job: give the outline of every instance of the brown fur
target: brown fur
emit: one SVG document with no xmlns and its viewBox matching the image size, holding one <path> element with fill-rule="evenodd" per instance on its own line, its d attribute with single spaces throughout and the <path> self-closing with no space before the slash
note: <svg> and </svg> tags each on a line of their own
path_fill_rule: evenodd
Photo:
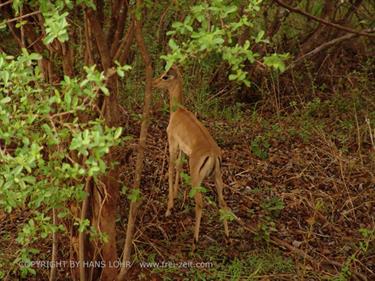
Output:
<svg viewBox="0 0 375 281">
<path fill-rule="evenodd" d="M 192 188 L 196 188 L 200 187 L 203 180 L 207 177 L 213 174 L 218 196 L 219 206 L 223 209 L 228 209 L 223 197 L 223 191 L 224 185 L 222 179 L 220 164 L 221 160 L 221 150 L 207 130 L 194 114 L 183 107 L 183 94 L 182 96 L 183 80 L 181 74 L 176 67 L 172 67 L 171 69 L 153 82 L 154 87 L 168 90 L 170 102 L 170 118 L 167 130 L 170 156 L 169 163 L 169 190 L 167 211 L 166 216 L 170 215 L 174 204 L 174 200 L 177 196 L 179 185 L 179 176 L 181 169 L 181 151 L 185 153 L 189 158 L 190 175 Z M 195 207 L 196 219 L 194 231 L 194 243 L 198 242 L 200 225 L 202 215 L 203 203 L 203 197 L 200 191 L 195 193 Z M 225 234 L 228 238 L 229 234 L 227 221 L 224 220 L 224 226 Z"/>
</svg>

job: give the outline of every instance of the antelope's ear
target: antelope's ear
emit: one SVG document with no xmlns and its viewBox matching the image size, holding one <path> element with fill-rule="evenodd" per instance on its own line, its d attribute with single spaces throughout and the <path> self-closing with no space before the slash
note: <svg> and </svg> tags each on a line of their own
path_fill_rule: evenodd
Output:
<svg viewBox="0 0 375 281">
<path fill-rule="evenodd" d="M 173 71 L 174 75 L 174 76 L 179 77 L 183 76 L 182 75 L 181 68 L 180 68 L 175 64 L 171 66 L 170 71 Z"/>
<path fill-rule="evenodd" d="M 179 71 L 177 65 L 175 64 L 173 64 L 170 69 L 171 69 L 177 72 Z"/>
<path fill-rule="evenodd" d="M 167 75 L 170 76 L 171 79 L 176 78 L 178 75 L 178 70 L 173 66 L 168 70 Z"/>
</svg>

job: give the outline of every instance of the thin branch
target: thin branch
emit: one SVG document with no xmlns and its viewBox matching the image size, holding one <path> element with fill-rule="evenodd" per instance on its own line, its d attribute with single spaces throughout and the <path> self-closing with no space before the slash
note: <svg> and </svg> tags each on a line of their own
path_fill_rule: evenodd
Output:
<svg viewBox="0 0 375 281">
<path fill-rule="evenodd" d="M 166 17 L 170 8 L 171 4 L 169 4 L 166 8 L 164 12 L 162 13 L 160 17 L 159 24 L 157 32 L 157 42 L 161 43 L 160 42 L 160 39 L 162 35 L 161 35 L 163 30 L 164 33 L 164 31 L 162 27 L 164 23 Z"/>
<path fill-rule="evenodd" d="M 95 38 L 96 44 L 100 55 L 101 61 L 103 68 L 103 70 L 107 70 L 111 66 L 110 51 L 108 46 L 107 43 L 104 32 L 100 24 L 99 14 L 98 16 L 92 9 L 88 9 L 86 12 L 89 22 L 92 28 L 92 33 Z"/>
<path fill-rule="evenodd" d="M 289 65 L 286 70 L 289 70 L 300 64 L 302 62 L 307 58 L 312 56 L 326 49 L 331 46 L 346 40 L 352 39 L 351 38 L 359 36 L 358 34 L 351 33 L 347 33 L 347 34 L 324 43 L 318 47 L 298 58 Z M 366 29 L 362 31 L 364 32 L 374 32 L 375 28 L 371 29 Z"/>
<path fill-rule="evenodd" d="M 85 259 L 85 247 L 86 233 L 87 232 L 83 231 L 79 233 L 79 266 L 80 280 L 86 280 L 85 275 L 86 277 L 86 269 L 84 265 Z M 85 191 L 87 195 L 84 200 L 82 204 L 81 210 L 81 214 L 80 218 L 82 223 L 87 217 L 87 215 L 89 203 L 90 190 L 91 178 L 88 178 L 86 182 L 85 189 Z"/>
<path fill-rule="evenodd" d="M 365 120 L 368 126 L 370 139 L 372 146 L 372 147 L 375 152 L 375 127 L 373 131 L 372 128 L 371 123 L 369 118 L 365 118 L 367 119 Z M 374 130 L 374 134 L 373 132 Z"/>
<path fill-rule="evenodd" d="M 39 11 L 36 11 L 26 14 L 20 16 L 9 20 L 7 20 L 7 23 L 13 22 L 24 18 L 39 14 L 42 12 Z"/>
<path fill-rule="evenodd" d="M 28 49 L 34 46 L 34 43 L 35 45 L 38 41 L 42 40 L 43 36 L 44 38 L 44 34 L 41 35 L 27 46 L 27 50 Z"/>
<path fill-rule="evenodd" d="M 128 1 L 122 1 L 124 2 L 121 9 L 121 13 L 117 15 L 116 22 L 117 20 L 116 26 L 114 26 L 113 34 L 111 35 L 108 34 L 108 36 L 111 36 L 111 41 L 107 42 L 110 47 L 111 55 L 112 57 L 117 50 L 119 43 L 120 39 L 123 37 L 125 27 L 125 23 L 128 16 Z"/>
<path fill-rule="evenodd" d="M 16 30 L 14 24 L 13 25 L 10 21 L 11 16 L 7 9 L 2 9 L 1 12 L 5 17 L 6 18 L 8 18 L 8 20 L 6 22 L 10 31 L 12 34 L 14 38 L 17 42 L 19 46 L 19 48 L 24 48 L 23 42 L 21 40 L 19 35 L 17 34 L 18 30 Z"/>
<path fill-rule="evenodd" d="M 121 63 L 119 64 L 124 64 L 126 61 L 129 54 L 130 48 L 133 42 L 134 36 L 134 20 L 132 20 L 132 21 L 125 36 L 121 42 L 115 54 L 113 60 L 115 61 L 117 60 Z"/>
<path fill-rule="evenodd" d="M 73 50 L 67 42 L 59 42 L 61 49 L 60 55 L 62 60 L 63 65 L 63 69 L 64 75 L 66 75 L 70 77 L 73 77 L 74 75 L 74 68 L 73 70 L 74 63 L 74 59 Z"/>
<path fill-rule="evenodd" d="M 352 16 L 358 9 L 361 4 L 362 4 L 363 0 L 356 0 L 355 3 L 349 3 L 350 7 L 347 12 L 342 18 L 340 21 L 342 23 L 350 20 Z"/>
<path fill-rule="evenodd" d="M 93 54 L 92 49 L 93 49 L 92 44 L 92 37 L 90 25 L 87 15 L 84 12 L 84 23 L 85 21 L 84 28 L 85 45 L 85 49 L 84 60 L 85 65 L 90 65 L 94 64 Z"/>
<path fill-rule="evenodd" d="M 54 265 L 55 265 L 57 258 L 57 234 L 55 230 L 52 234 L 52 247 L 51 264 Z M 56 278 L 56 266 L 51 266 L 49 281 L 54 281 Z M 53 208 L 53 225 L 57 226 L 57 221 L 56 210 L 57 209 Z"/>
<path fill-rule="evenodd" d="M 135 20 L 135 38 L 141 55 L 145 65 L 145 69 L 146 81 L 143 114 L 143 118 L 139 140 L 138 150 L 136 162 L 135 177 L 133 189 L 140 189 L 141 180 L 144 164 L 144 154 L 148 130 L 151 100 L 152 94 L 152 85 L 153 71 L 150 56 L 143 38 L 141 23 L 137 20 Z M 136 218 L 138 209 L 141 204 L 140 200 L 130 203 L 130 208 L 127 227 L 126 236 L 123 252 L 123 264 L 129 264 L 132 247 Z M 116 280 L 124 280 L 129 267 L 123 266 Z M 138 8 L 142 7 L 142 1 L 138 0 L 137 5 Z"/>
<path fill-rule="evenodd" d="M 359 31 L 328 21 L 319 17 L 317 17 L 308 13 L 297 8 L 292 7 L 286 4 L 279 0 L 272 0 L 275 2 L 279 5 L 289 10 L 290 11 L 300 14 L 309 18 L 310 19 L 314 20 L 321 23 L 347 32 L 363 36 L 374 37 L 375 37 L 375 34 Z"/>
<path fill-rule="evenodd" d="M 6 2 L 0 4 L 0 8 L 7 5 L 12 3 L 14 1 L 10 0 Z"/>
<path fill-rule="evenodd" d="M 114 35 L 117 28 L 119 24 L 119 16 L 121 12 L 123 4 L 124 1 L 118 0 L 113 0 L 115 1 L 111 1 L 111 14 L 109 28 L 107 34 L 107 44 L 110 46 L 112 44 Z"/>
</svg>

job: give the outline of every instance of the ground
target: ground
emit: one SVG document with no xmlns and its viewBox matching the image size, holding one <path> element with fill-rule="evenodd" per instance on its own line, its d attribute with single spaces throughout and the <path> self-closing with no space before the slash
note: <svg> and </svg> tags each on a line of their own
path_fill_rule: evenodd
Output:
<svg viewBox="0 0 375 281">
<path fill-rule="evenodd" d="M 134 243 L 134 263 L 129 273 L 129 280 L 373 280 L 375 276 L 375 220 L 375 162 L 374 143 L 370 135 L 374 128 L 375 121 L 373 97 L 354 94 L 346 94 L 314 99 L 302 105 L 293 104 L 283 112 L 273 112 L 264 107 L 255 110 L 249 105 L 224 116 L 198 115 L 223 150 L 223 178 L 226 185 L 224 196 L 235 217 L 230 223 L 230 242 L 225 239 L 212 181 L 203 183 L 207 190 L 198 247 L 195 253 L 191 253 L 194 219 L 194 202 L 189 196 L 190 187 L 185 183 L 181 189 L 172 216 L 166 218 L 168 153 L 166 143 L 167 112 L 154 108 L 147 141 L 144 176 L 141 187 L 143 201 L 139 212 Z M 131 148 L 137 144 L 139 118 L 129 116 L 128 121 L 124 123 L 125 133 L 135 137 L 125 145 L 128 152 L 122 155 L 121 170 L 122 193 L 118 223 L 118 249 L 122 249 L 129 204 L 127 197 L 134 175 L 135 152 Z M 20 221 L 27 220 L 28 212 L 15 212 L 9 217 L 2 217 L 1 224 L 0 248 L 5 250 L 0 256 L 3 261 L 12 256 L 16 243 L 14 230 Z M 36 245 L 42 251 L 37 255 L 39 260 L 49 260 L 51 244 Z M 69 260 L 68 241 L 59 244 L 59 258 Z M 37 275 L 27 280 L 48 280 L 48 270 L 37 270 Z M 59 268 L 59 280 L 70 280 L 70 271 Z"/>
<path fill-rule="evenodd" d="M 203 121 L 224 151 L 223 164 L 223 177 L 226 184 L 225 199 L 237 218 L 230 223 L 230 244 L 226 243 L 212 182 L 206 181 L 205 205 L 201 227 L 200 242 L 196 253 L 191 253 L 194 218 L 194 202 L 189 196 L 189 188 L 186 184 L 181 190 L 172 217 L 165 218 L 167 195 L 167 165 L 166 130 L 168 114 L 154 113 L 147 146 L 145 176 L 142 186 L 144 202 L 140 211 L 135 243 L 135 265 L 130 272 L 133 280 L 223 280 L 349 280 L 370 280 L 375 277 L 374 218 L 375 205 L 374 148 L 364 122 L 373 112 L 373 104 L 369 104 L 359 96 L 340 97 L 334 96 L 324 100 L 315 99 L 301 108 L 295 108 L 281 114 L 265 112 L 261 115 L 244 110 L 241 115 L 226 121 L 207 118 Z M 123 179 L 131 182 L 132 168 L 124 168 Z M 182 267 L 183 262 L 189 263 L 186 268 Z M 356 110 L 351 106 L 358 102 Z"/>
</svg>

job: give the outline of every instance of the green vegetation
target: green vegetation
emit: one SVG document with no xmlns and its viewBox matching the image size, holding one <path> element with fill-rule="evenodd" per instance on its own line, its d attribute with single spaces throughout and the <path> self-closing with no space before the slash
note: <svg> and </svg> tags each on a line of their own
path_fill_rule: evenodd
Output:
<svg viewBox="0 0 375 281">
<path fill-rule="evenodd" d="M 0 3 L 0 280 L 115 280 L 121 268 L 109 266 L 131 253 L 127 280 L 371 280 L 375 278 L 375 234 L 374 211 L 375 132 L 374 21 L 375 7 L 372 1 L 247 0 L 243 1 L 125 1 L 13 0 Z M 168 188 L 168 157 L 166 129 L 169 117 L 169 103 L 166 94 L 154 89 L 150 94 L 151 78 L 178 64 L 184 79 L 184 104 L 208 129 L 223 151 L 222 173 L 225 185 L 224 196 L 231 210 L 219 210 L 213 182 L 207 181 L 199 187 L 191 188 L 188 161 L 182 158 L 181 187 L 171 216 L 165 217 Z M 204 192 L 204 210 L 196 252 L 191 252 L 194 220 L 194 197 L 197 192 Z M 87 262 L 86 271 L 71 265 L 52 267 L 53 262 Z M 229 221 L 230 241 L 225 238 L 221 220 Z"/>
<path fill-rule="evenodd" d="M 0 174 L 0 208 L 9 214 L 16 210 L 28 210 L 27 221 L 22 225 L 17 225 L 20 229 L 16 241 L 21 247 L 13 253 L 13 264 L 29 264 L 34 256 L 40 252 L 35 246 L 39 239 L 45 239 L 53 233 L 66 231 L 64 227 L 53 223 L 50 214 L 52 209 L 57 210 L 57 218 L 62 219 L 70 215 L 70 211 L 66 203 L 73 200 L 80 202 L 87 196 L 83 182 L 86 177 L 96 179 L 108 170 L 107 164 L 102 160 L 110 148 L 121 141 L 122 128 L 108 128 L 100 118 L 85 123 L 80 120 L 79 115 L 90 114 L 90 108 L 94 107 L 96 94 L 100 90 L 109 93 L 104 84 L 105 77 L 94 69 L 95 67 L 85 68 L 86 76 L 83 80 L 65 78 L 58 87 L 51 86 L 43 82 L 41 74 L 34 64 L 41 57 L 37 54 L 29 54 L 24 49 L 22 54 L 16 58 L 0 53 L 0 69 L 2 85 L 0 89 L 0 119 L 2 123 L 0 131 L 0 138 L 2 142 Z M 35 269 L 27 266 L 21 268 L 21 277 L 25 277 L 30 273 L 35 275 Z M 87 220 L 78 221 L 79 232 L 85 231 L 91 223 Z M 77 161 L 77 156 L 84 156 L 84 161 Z"/>
</svg>

